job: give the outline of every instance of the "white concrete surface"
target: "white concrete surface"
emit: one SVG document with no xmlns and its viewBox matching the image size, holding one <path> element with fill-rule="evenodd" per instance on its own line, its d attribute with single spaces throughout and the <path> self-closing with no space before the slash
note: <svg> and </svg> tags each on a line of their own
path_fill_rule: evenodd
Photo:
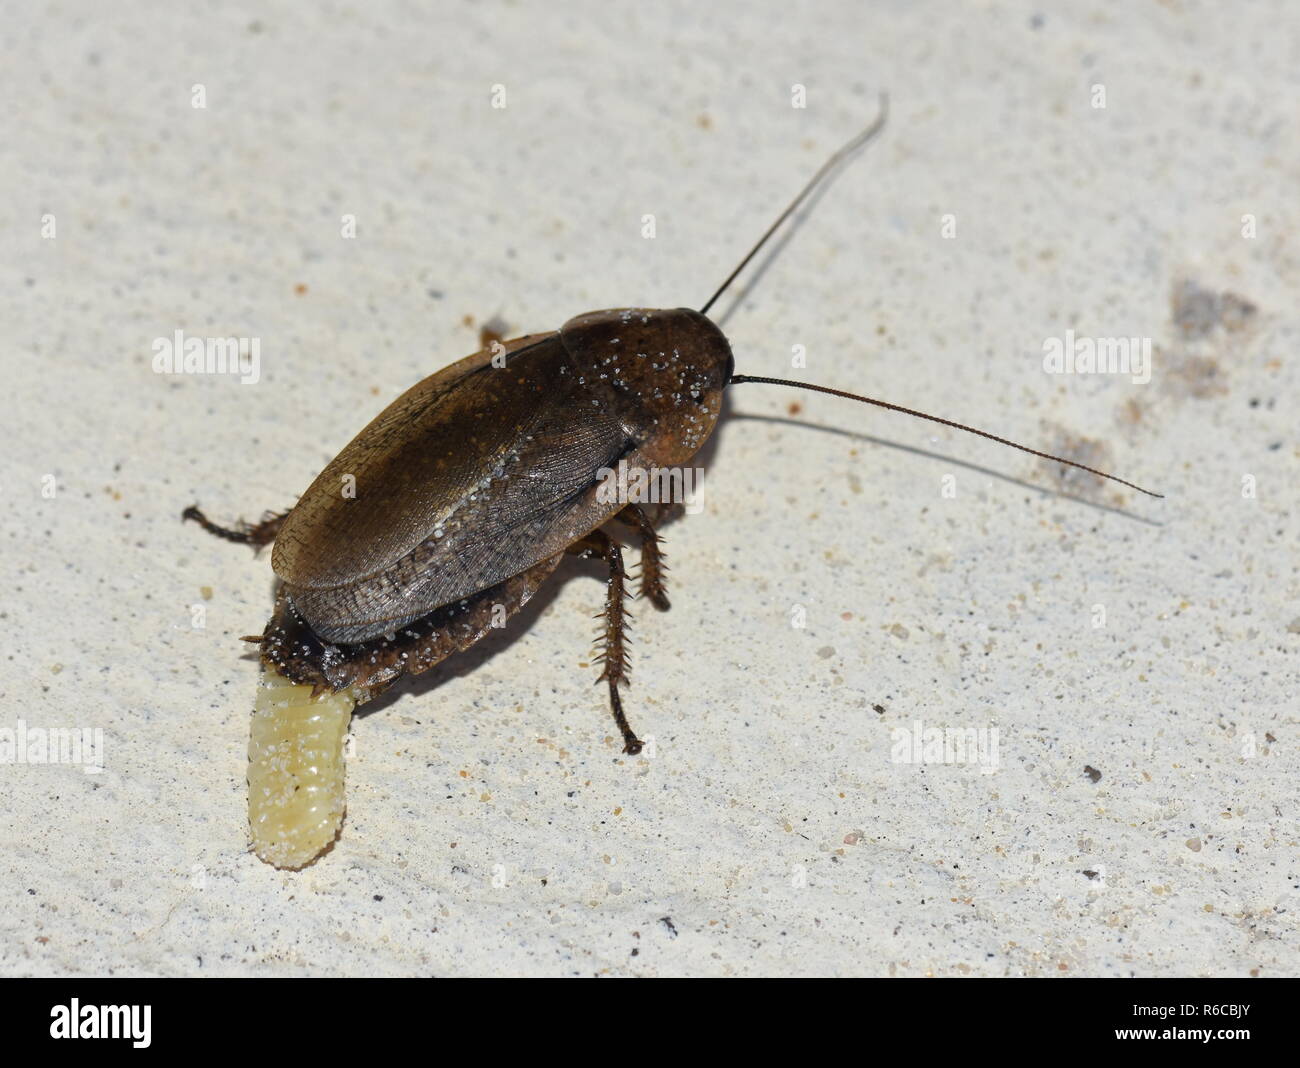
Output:
<svg viewBox="0 0 1300 1068">
<path fill-rule="evenodd" d="M 4 974 L 1289 975 L 1297 974 L 1297 657 L 1300 652 L 1297 168 L 1298 19 L 1291 4 L 840 4 L 484 5 L 101 5 L 81 0 L 7 15 L 0 83 L 7 116 L 0 142 L 0 357 L 4 383 L 0 728 L 103 730 L 103 772 L 28 760 L 0 766 L 0 969 Z M 407 385 L 477 347 L 477 323 L 497 315 L 523 334 L 600 306 L 698 306 L 826 154 L 870 119 L 881 88 L 893 94 L 890 128 L 833 185 L 726 323 L 741 373 L 790 375 L 864 391 L 1097 462 L 1168 495 L 1153 501 L 940 427 L 806 393 L 740 386 L 709 449 L 706 510 L 666 528 L 673 611 L 639 610 L 629 713 L 655 755 L 622 759 L 587 650 L 604 591 L 591 567 L 567 566 L 517 625 L 356 723 L 347 823 L 335 849 L 303 873 L 277 873 L 248 851 L 244 761 L 257 669 L 238 637 L 259 631 L 272 606 L 270 562 L 177 521 L 193 501 L 225 520 L 288 505 L 364 422 Z M 174 333 L 259 339 L 260 381 L 152 373 L 153 340 Z M 1150 337 L 1153 377 L 1045 374 L 1043 343 L 1069 330 L 1082 338 Z M 997 731 L 997 767 L 894 761 L 914 725 Z"/>
</svg>

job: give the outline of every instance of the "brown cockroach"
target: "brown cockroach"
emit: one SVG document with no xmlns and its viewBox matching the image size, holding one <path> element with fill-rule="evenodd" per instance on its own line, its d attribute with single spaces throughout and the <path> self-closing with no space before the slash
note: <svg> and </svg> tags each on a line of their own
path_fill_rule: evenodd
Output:
<svg viewBox="0 0 1300 1068">
<path fill-rule="evenodd" d="M 602 473 L 618 468 L 663 469 L 683 465 L 699 451 L 716 426 L 726 387 L 758 382 L 815 391 L 927 419 L 1158 496 L 1123 479 L 950 420 L 826 386 L 735 373 L 732 349 L 707 312 L 776 231 L 835 167 L 884 128 L 886 99 L 875 122 L 827 160 L 700 310 L 631 308 L 581 313 L 555 331 L 496 342 L 417 383 L 388 406 L 328 464 L 290 511 L 231 528 L 218 527 L 193 506 L 182 514 L 217 536 L 258 547 L 273 542 L 272 565 L 281 583 L 271 621 L 257 641 L 265 667 L 317 692 L 350 690 L 362 704 L 406 674 L 418 674 L 472 645 L 523 607 L 568 552 L 598 558 L 608 564 L 602 675 L 627 754 L 643 748 L 624 714 L 619 688 L 627 683 L 625 568 L 619 542 L 602 528 L 614 519 L 632 530 L 641 547 L 640 597 L 666 611 L 661 540 L 646 509 L 599 494 Z"/>
</svg>

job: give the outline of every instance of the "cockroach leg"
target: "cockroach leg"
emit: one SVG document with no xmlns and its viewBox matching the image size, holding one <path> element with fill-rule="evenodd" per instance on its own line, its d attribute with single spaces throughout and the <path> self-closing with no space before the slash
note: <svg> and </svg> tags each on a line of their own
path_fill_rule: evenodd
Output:
<svg viewBox="0 0 1300 1068">
<path fill-rule="evenodd" d="M 508 328 L 507 324 L 499 317 L 495 316 L 481 325 L 479 334 L 480 342 L 480 348 L 486 350 L 492 347 L 494 343 L 498 345 L 505 343 L 505 333 Z"/>
<path fill-rule="evenodd" d="M 642 751 L 643 744 L 630 726 L 623 709 L 618 687 L 629 684 L 630 664 L 628 647 L 630 642 L 626 634 L 629 622 L 626 616 L 626 574 L 620 547 L 612 537 L 598 529 L 570 546 L 568 551 L 577 555 L 607 560 L 609 568 L 605 609 L 602 615 L 605 621 L 604 634 L 598 641 L 603 641 L 603 649 L 595 659 L 604 661 L 604 668 L 597 682 L 607 681 L 612 712 L 625 742 L 624 753 L 634 756 Z"/>
<path fill-rule="evenodd" d="M 233 528 L 222 527 L 209 520 L 197 506 L 191 506 L 182 511 L 182 521 L 194 520 L 210 534 L 232 542 L 251 545 L 258 549 L 273 542 L 283 522 L 291 510 L 282 513 L 266 512 L 258 523 L 250 524 L 240 519 Z"/>
<path fill-rule="evenodd" d="M 659 611 L 667 611 L 670 607 L 663 580 L 663 573 L 667 570 L 661 545 L 661 539 L 644 509 L 635 504 L 628 504 L 615 518 L 637 531 L 641 537 L 640 560 L 640 597 L 650 601 Z"/>
</svg>

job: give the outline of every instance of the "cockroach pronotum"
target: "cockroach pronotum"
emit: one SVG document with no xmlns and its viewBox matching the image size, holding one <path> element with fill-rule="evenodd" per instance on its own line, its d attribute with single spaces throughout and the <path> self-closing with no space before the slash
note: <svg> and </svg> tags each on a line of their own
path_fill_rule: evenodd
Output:
<svg viewBox="0 0 1300 1068">
<path fill-rule="evenodd" d="M 883 96 L 877 120 L 825 162 L 700 309 L 617 309 L 579 314 L 557 330 L 492 344 L 417 383 L 386 408 L 327 465 L 291 511 L 221 528 L 192 506 L 182 513 L 219 537 L 259 547 L 273 542 L 272 564 L 280 584 L 272 618 L 257 642 L 264 669 L 250 740 L 250 822 L 257 855 L 278 867 L 297 868 L 311 862 L 335 839 L 343 818 L 343 741 L 353 706 L 372 699 L 403 675 L 423 673 L 453 653 L 469 648 L 525 605 L 567 552 L 600 559 L 608 566 L 601 673 L 627 755 L 643 748 L 623 709 L 619 687 L 627 684 L 626 575 L 620 544 L 604 527 L 616 520 L 640 540 L 640 597 L 667 610 L 662 545 L 648 510 L 601 493 L 602 473 L 617 469 L 663 470 L 683 465 L 695 455 L 715 428 L 725 387 L 757 382 L 815 391 L 924 418 L 1158 496 L 1121 478 L 950 420 L 842 390 L 792 380 L 736 374 L 731 346 L 706 313 L 825 176 L 883 129 L 888 105 Z"/>
</svg>

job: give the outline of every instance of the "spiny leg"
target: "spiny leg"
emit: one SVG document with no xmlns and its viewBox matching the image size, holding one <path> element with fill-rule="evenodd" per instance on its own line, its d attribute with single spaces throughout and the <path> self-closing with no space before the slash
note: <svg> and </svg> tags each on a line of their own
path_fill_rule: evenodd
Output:
<svg viewBox="0 0 1300 1068">
<path fill-rule="evenodd" d="M 233 528 L 222 527 L 209 520 L 197 506 L 191 506 L 182 511 L 182 521 L 194 520 L 206 531 L 213 535 L 235 543 L 248 544 L 258 548 L 273 542 L 284 520 L 291 510 L 282 513 L 266 512 L 258 523 L 250 524 L 240 519 Z"/>
<path fill-rule="evenodd" d="M 630 726 L 623 709 L 618 687 L 629 683 L 630 668 L 628 647 L 630 643 L 625 633 L 629 623 L 626 614 L 625 572 L 621 550 L 617 542 L 603 531 L 597 530 L 570 546 L 568 551 L 577 555 L 602 559 L 609 564 L 605 610 L 599 618 L 604 618 L 603 651 L 595 658 L 604 660 L 603 671 L 597 682 L 607 681 L 613 715 L 625 742 L 624 752 L 630 756 L 641 752 L 643 745 Z"/>
<path fill-rule="evenodd" d="M 661 546 L 661 539 L 644 509 L 635 504 L 628 504 L 615 518 L 637 531 L 641 535 L 640 572 L 640 597 L 649 600 L 659 611 L 667 611 L 670 607 L 663 580 L 663 573 L 668 569 Z"/>
</svg>

